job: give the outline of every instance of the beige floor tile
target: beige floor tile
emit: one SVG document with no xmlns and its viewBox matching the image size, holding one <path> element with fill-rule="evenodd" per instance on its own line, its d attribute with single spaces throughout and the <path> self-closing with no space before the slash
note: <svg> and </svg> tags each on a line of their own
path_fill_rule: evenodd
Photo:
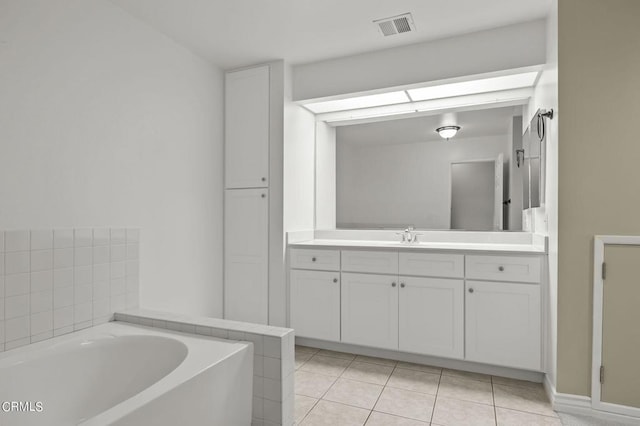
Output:
<svg viewBox="0 0 640 426">
<path fill-rule="evenodd" d="M 329 375 L 339 377 L 349 365 L 352 362 L 349 360 L 332 357 L 317 355 L 314 355 L 300 367 L 300 370 Z"/>
<path fill-rule="evenodd" d="M 442 375 L 438 392 L 438 397 L 450 398 L 480 403 L 489 405 L 493 405 L 492 387 L 491 383 L 460 377 Z"/>
<path fill-rule="evenodd" d="M 426 365 L 399 361 L 395 367 L 414 370 L 435 374 L 441 374 L 442 368 Z"/>
<path fill-rule="evenodd" d="M 386 384 L 387 381 L 393 370 L 393 367 L 355 361 L 344 371 L 342 377 L 355 380 L 382 385 Z"/>
<path fill-rule="evenodd" d="M 371 411 L 360 408 L 353 407 L 333 402 L 321 400 L 316 405 L 300 424 L 307 426 L 363 426 L 370 412 Z"/>
<path fill-rule="evenodd" d="M 298 369 L 312 357 L 314 355 L 310 352 L 300 352 L 296 351 L 295 354 L 295 367 L 296 371 Z"/>
<path fill-rule="evenodd" d="M 295 407 L 294 412 L 295 422 L 299 424 L 302 420 L 308 413 L 318 401 L 318 399 L 309 397 L 302 395 L 295 395 L 295 399 L 294 403 Z"/>
<path fill-rule="evenodd" d="M 427 422 L 430 421 L 436 396 L 395 388 L 385 387 L 373 410 L 385 413 Z"/>
<path fill-rule="evenodd" d="M 510 386 L 530 388 L 543 389 L 542 383 L 538 383 L 529 381 L 520 380 L 509 378 L 497 376 L 492 376 L 492 380 L 493 384 L 497 384 Z"/>
<path fill-rule="evenodd" d="M 383 389 L 383 386 L 343 378 L 339 378 L 331 387 L 322 399 L 367 409 L 371 410 L 374 406 Z"/>
<path fill-rule="evenodd" d="M 387 383 L 387 386 L 409 390 L 431 394 L 435 395 L 437 393 L 440 375 L 436 374 L 427 373 L 415 370 L 396 368 L 393 372 Z"/>
<path fill-rule="evenodd" d="M 500 426 L 562 426 L 560 419 L 556 417 L 551 417 L 528 413 L 496 407 L 497 425 Z"/>
<path fill-rule="evenodd" d="M 326 356 L 343 359 L 352 360 L 356 358 L 356 356 L 357 355 L 348 353 L 335 351 L 327 350 L 320 350 L 317 354 L 317 355 Z"/>
<path fill-rule="evenodd" d="M 316 398 L 321 398 L 336 380 L 336 377 L 328 376 L 320 374 L 299 370 L 295 372 L 295 394 Z"/>
<path fill-rule="evenodd" d="M 366 426 L 428 426 L 429 423 L 397 416 L 392 415 L 384 413 L 373 411 L 370 415 L 366 423 Z"/>
<path fill-rule="evenodd" d="M 432 423 L 443 426 L 495 426 L 495 415 L 493 406 L 466 401 L 438 397 L 435 404 L 434 413 L 432 419 Z"/>
<path fill-rule="evenodd" d="M 491 382 L 491 376 L 479 373 L 470 372 L 459 370 L 443 369 L 442 374 L 447 376 L 458 377 L 476 380 L 486 382 Z"/>
<path fill-rule="evenodd" d="M 543 389 L 517 387 L 500 385 L 497 384 L 493 386 L 494 391 L 495 405 L 499 407 L 506 408 L 538 414 L 547 416 L 558 417 L 552 409 L 547 397 Z"/>
<path fill-rule="evenodd" d="M 320 349 L 305 346 L 297 345 L 295 347 L 295 353 L 302 352 L 314 354 L 318 352 L 319 350 Z"/>
<path fill-rule="evenodd" d="M 359 355 L 354 359 L 357 361 L 390 366 L 395 366 L 397 363 L 397 361 L 389 359 L 373 357 Z"/>
</svg>

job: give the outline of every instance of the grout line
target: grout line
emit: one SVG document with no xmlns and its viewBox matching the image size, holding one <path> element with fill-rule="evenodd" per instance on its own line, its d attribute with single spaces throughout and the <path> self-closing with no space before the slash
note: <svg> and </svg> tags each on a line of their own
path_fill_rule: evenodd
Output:
<svg viewBox="0 0 640 426">
<path fill-rule="evenodd" d="M 497 411 L 495 403 L 495 394 L 494 390 L 493 375 L 491 378 L 492 400 L 493 402 L 494 420 L 495 424 L 497 425 Z"/>
<path fill-rule="evenodd" d="M 432 411 L 429 423 L 432 424 L 436 406 L 438 398 L 438 394 L 440 389 L 440 383 L 442 379 L 442 369 L 438 381 L 438 386 L 437 384 L 436 394 L 434 399 L 434 403 L 432 409 Z"/>
</svg>

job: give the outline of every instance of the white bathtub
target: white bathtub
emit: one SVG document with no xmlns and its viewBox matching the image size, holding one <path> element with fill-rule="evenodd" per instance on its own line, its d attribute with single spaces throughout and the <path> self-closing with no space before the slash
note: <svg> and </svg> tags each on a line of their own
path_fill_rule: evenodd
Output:
<svg viewBox="0 0 640 426">
<path fill-rule="evenodd" d="M 0 426 L 25 425 L 148 425 L 251 425 L 253 345 L 144 327 L 135 325 L 112 322 L 10 351 L 0 355 Z"/>
</svg>

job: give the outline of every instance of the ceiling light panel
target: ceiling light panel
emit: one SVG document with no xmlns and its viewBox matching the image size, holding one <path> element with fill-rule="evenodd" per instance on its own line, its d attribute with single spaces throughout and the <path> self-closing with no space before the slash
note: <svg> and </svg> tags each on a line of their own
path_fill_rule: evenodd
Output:
<svg viewBox="0 0 640 426">
<path fill-rule="evenodd" d="M 317 114 L 322 113 L 332 112 L 372 107 L 405 103 L 410 101 L 405 91 L 392 92 L 337 100 L 305 104 L 304 107 Z"/>
<path fill-rule="evenodd" d="M 463 82 L 446 84 L 407 90 L 411 98 L 415 101 L 427 100 L 482 93 L 522 88 L 534 86 L 538 73 L 536 70 L 535 72 L 530 72 Z"/>
</svg>

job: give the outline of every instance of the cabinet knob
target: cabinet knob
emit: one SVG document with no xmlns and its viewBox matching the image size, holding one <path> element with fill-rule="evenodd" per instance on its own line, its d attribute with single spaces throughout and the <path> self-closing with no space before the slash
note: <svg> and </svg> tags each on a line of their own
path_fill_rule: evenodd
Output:
<svg viewBox="0 0 640 426">
<path fill-rule="evenodd" d="M 405 283 L 401 283 L 400 286 L 401 288 L 405 288 Z"/>
<path fill-rule="evenodd" d="M 473 288 L 469 288 L 468 291 L 469 293 L 473 293 L 474 291 L 474 289 Z"/>
<path fill-rule="evenodd" d="M 338 281 L 337 277 L 336 279 L 335 277 L 333 280 L 334 283 L 337 283 Z"/>
<path fill-rule="evenodd" d="M 261 198 L 266 198 L 266 194 L 262 193 L 261 196 Z"/>
<path fill-rule="evenodd" d="M 504 266 L 499 266 L 498 269 L 500 272 L 504 271 Z"/>
<path fill-rule="evenodd" d="M 266 182 L 266 177 L 262 177 L 261 180 L 262 182 Z"/>
<path fill-rule="evenodd" d="M 397 284 L 394 282 L 390 285 L 393 287 L 396 287 Z"/>
<path fill-rule="evenodd" d="M 312 259 L 312 262 L 316 262 L 316 257 L 312 257 L 311 261 Z"/>
</svg>

